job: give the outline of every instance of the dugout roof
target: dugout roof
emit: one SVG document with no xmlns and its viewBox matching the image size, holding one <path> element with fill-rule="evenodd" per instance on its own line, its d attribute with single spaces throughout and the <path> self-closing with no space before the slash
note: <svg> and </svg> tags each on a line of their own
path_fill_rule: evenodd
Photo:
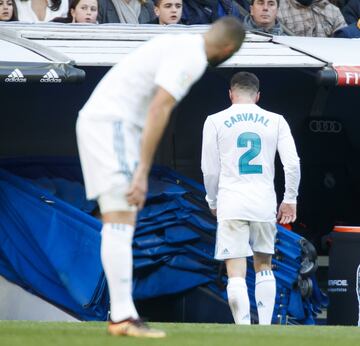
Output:
<svg viewBox="0 0 360 346">
<path fill-rule="evenodd" d="M 13 61 L 37 63 L 46 62 L 59 63 L 63 66 L 111 66 L 120 61 L 127 54 L 144 42 L 157 35 L 168 33 L 203 33 L 208 27 L 204 25 L 193 26 L 175 25 L 167 26 L 151 25 L 105 24 L 100 25 L 49 23 L 41 24 L 19 23 L 9 22 L 0 24 L 0 63 Z M 360 60 L 359 55 L 353 52 L 360 52 L 360 40 L 356 39 L 314 38 L 303 37 L 273 36 L 254 32 L 248 33 L 245 42 L 240 51 L 220 67 L 241 68 L 312 68 L 331 71 L 330 77 L 331 83 L 336 83 L 338 78 L 334 72 L 333 67 L 339 66 L 360 72 Z"/>
</svg>

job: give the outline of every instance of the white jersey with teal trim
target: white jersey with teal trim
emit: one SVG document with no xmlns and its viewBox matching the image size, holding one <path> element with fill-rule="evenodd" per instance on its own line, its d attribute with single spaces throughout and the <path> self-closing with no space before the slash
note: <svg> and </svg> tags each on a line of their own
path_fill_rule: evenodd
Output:
<svg viewBox="0 0 360 346">
<path fill-rule="evenodd" d="M 211 209 L 217 209 L 217 216 L 219 221 L 233 219 L 266 222 L 274 222 L 276 218 L 276 196 L 274 187 L 275 161 L 276 150 L 278 151 L 284 168 L 285 176 L 285 192 L 283 202 L 288 203 L 296 203 L 300 178 L 300 165 L 294 141 L 288 124 L 281 115 L 267 111 L 254 104 L 234 104 L 228 109 L 210 116 L 205 121 L 203 132 L 202 156 L 201 165 L 204 177 L 204 182 L 207 194 L 206 199 Z"/>
<path fill-rule="evenodd" d="M 159 85 L 173 96 L 179 102 L 186 94 L 194 83 L 201 77 L 207 66 L 204 38 L 199 34 L 185 34 L 171 35 L 167 34 L 151 39 L 129 54 L 109 71 L 98 84 L 89 99 L 80 112 L 80 117 L 90 120 L 103 121 L 126 121 L 143 128 L 150 103 Z"/>
</svg>

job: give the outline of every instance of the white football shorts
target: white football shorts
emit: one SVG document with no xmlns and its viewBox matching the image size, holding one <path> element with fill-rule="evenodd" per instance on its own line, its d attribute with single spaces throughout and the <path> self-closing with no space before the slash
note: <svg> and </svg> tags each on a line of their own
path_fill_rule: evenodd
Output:
<svg viewBox="0 0 360 346">
<path fill-rule="evenodd" d="M 247 257 L 252 256 L 253 252 L 257 252 L 267 254 L 274 254 L 274 250 L 275 238 L 277 231 L 275 223 L 269 222 L 259 222 L 236 220 L 223 220 L 218 223 L 216 238 L 215 257 L 216 259 L 221 260 Z"/>
<path fill-rule="evenodd" d="M 133 173 L 139 160 L 140 146 L 140 142 L 142 129 L 134 124 L 122 121 L 115 122 L 91 120 L 79 117 L 76 126 L 77 139 L 80 159 L 85 184 L 87 199 L 97 199 L 102 213 L 112 211 L 135 211 L 137 207 L 128 205 L 126 198 L 126 192 L 128 191 L 132 178 Z"/>
</svg>

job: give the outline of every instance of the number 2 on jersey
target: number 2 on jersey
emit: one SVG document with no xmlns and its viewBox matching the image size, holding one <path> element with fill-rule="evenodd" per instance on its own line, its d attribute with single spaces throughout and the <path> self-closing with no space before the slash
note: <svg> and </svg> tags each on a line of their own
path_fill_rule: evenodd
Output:
<svg viewBox="0 0 360 346">
<path fill-rule="evenodd" d="M 249 132 L 245 132 L 238 136 L 237 143 L 237 147 L 242 148 L 247 147 L 250 141 L 250 147 L 244 154 L 240 156 L 239 161 L 239 174 L 262 174 L 262 165 L 250 164 L 250 161 L 254 159 L 257 155 L 258 156 L 261 150 L 261 139 L 259 135 L 255 133 Z"/>
</svg>

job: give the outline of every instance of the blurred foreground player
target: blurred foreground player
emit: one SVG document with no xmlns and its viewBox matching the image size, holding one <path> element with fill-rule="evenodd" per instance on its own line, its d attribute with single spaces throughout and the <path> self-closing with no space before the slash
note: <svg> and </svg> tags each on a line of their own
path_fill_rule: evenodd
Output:
<svg viewBox="0 0 360 346">
<path fill-rule="evenodd" d="M 157 338 L 166 336 L 164 332 L 151 329 L 140 320 L 132 299 L 132 241 L 135 227 L 136 213 L 144 206 L 147 190 L 147 180 L 155 151 L 175 104 L 183 98 L 191 87 L 203 74 L 208 63 L 215 66 L 227 59 L 240 48 L 245 36 L 241 23 L 236 18 L 226 17 L 215 22 L 205 34 L 162 35 L 146 43 L 127 56 L 104 76 L 79 114 L 77 125 L 77 135 L 79 151 L 86 189 L 87 197 L 98 201 L 103 221 L 101 249 L 101 257 L 110 292 L 111 320 L 108 328 L 109 334 Z"/>
</svg>

